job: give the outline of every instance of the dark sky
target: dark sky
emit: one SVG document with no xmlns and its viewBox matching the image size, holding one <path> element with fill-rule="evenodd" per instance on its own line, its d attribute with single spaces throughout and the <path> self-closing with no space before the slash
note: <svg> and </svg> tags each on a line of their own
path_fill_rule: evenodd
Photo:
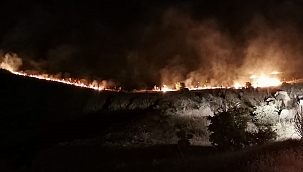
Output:
<svg viewBox="0 0 303 172">
<path fill-rule="evenodd" d="M 302 55 L 300 51 L 302 49 L 303 3 L 298 0 L 253 0 L 249 1 L 237 0 L 225 1 L 213 0 L 169 1 L 110 0 L 91 3 L 87 1 L 77 2 L 63 2 L 49 1 L 40 3 L 17 1 L 2 2 L 0 20 L 2 21 L 0 30 L 1 42 L 1 49 L 5 52 L 13 52 L 18 54 L 24 61 L 22 69 L 42 70 L 48 73 L 69 73 L 74 77 L 112 80 L 126 87 L 135 88 L 151 87 L 156 84 L 180 81 L 185 81 L 189 83 L 211 79 L 216 84 L 225 84 L 237 79 L 243 75 L 275 69 L 297 75 L 295 69 L 302 64 Z"/>
</svg>

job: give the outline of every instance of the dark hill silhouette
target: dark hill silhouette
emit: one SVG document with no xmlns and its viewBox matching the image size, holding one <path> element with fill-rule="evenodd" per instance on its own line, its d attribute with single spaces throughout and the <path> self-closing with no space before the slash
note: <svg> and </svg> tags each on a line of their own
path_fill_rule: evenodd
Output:
<svg viewBox="0 0 303 172">
<path fill-rule="evenodd" d="M 11 164 L 16 168 L 23 165 L 29 159 L 28 156 L 32 156 L 41 149 L 51 146 L 60 142 L 65 142 L 83 138 L 97 131 L 99 132 L 105 130 L 110 127 L 123 123 L 138 117 L 143 117 L 142 112 L 146 110 L 127 109 L 121 110 L 111 110 L 111 106 L 105 110 L 101 110 L 106 106 L 101 106 L 101 109 L 93 108 L 90 111 L 86 110 L 92 97 L 98 97 L 97 101 L 108 105 L 113 102 L 112 97 L 120 97 L 121 94 L 126 96 L 126 93 L 110 92 L 106 91 L 98 92 L 90 89 L 77 87 L 70 85 L 28 77 L 15 75 L 1 68 L 0 73 L 0 151 L 0 160 L 10 161 L 12 158 L 16 164 Z"/>
</svg>

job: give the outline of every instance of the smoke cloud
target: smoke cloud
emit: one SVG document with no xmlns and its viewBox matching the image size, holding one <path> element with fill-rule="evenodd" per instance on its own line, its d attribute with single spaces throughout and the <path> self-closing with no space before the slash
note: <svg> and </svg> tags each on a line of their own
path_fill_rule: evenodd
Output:
<svg viewBox="0 0 303 172">
<path fill-rule="evenodd" d="M 299 31 L 294 23 L 286 20 L 270 21 L 262 15 L 254 14 L 251 20 L 241 28 L 237 35 L 232 35 L 221 27 L 219 21 L 215 19 L 196 20 L 189 16 L 188 14 L 175 9 L 170 9 L 165 12 L 162 18 L 161 26 L 147 29 L 153 30 L 156 34 L 150 37 L 158 35 L 161 37 L 161 41 L 154 45 L 156 51 L 147 52 L 163 60 L 166 64 L 159 70 L 161 83 L 174 87 L 175 82 L 183 82 L 189 87 L 193 87 L 206 85 L 213 86 L 230 86 L 237 82 L 243 83 L 252 81 L 249 77 L 252 75 L 265 75 L 270 76 L 273 71 L 278 71 L 280 72 L 278 77 L 282 80 L 288 80 L 294 78 L 302 77 L 300 70 L 302 63 L 302 35 Z M 271 15 L 275 12 L 271 11 Z"/>
<path fill-rule="evenodd" d="M 152 47 L 147 50 L 142 50 L 145 54 L 149 54 L 159 68 L 159 78 L 161 79 L 161 83 L 173 88 L 176 82 L 184 82 L 188 87 L 192 87 L 204 85 L 228 85 L 233 84 L 234 80 L 237 78 L 236 67 L 240 67 L 239 61 L 237 59 L 236 52 L 234 52 L 236 45 L 229 37 L 230 36 L 220 31 L 216 21 L 212 19 L 200 21 L 193 20 L 187 13 L 174 9 L 170 9 L 163 14 L 160 25 L 151 26 L 147 28 L 149 35 L 144 37 L 145 38 L 144 42 Z M 160 40 L 155 40 L 158 36 Z M 147 72 L 141 71 L 142 74 Z"/>
<path fill-rule="evenodd" d="M 22 59 L 17 56 L 17 54 L 12 53 L 9 53 L 5 54 L 2 61 L 0 65 L 0 68 L 5 69 L 9 71 L 13 71 L 14 72 L 19 70 L 19 68 L 22 64 Z"/>
<path fill-rule="evenodd" d="M 270 1 L 254 1 L 245 3 L 232 0 L 227 6 L 220 3 L 213 5 L 203 1 L 196 1 L 174 5 L 163 2 L 162 6 L 158 6 L 154 3 L 134 3 L 132 8 L 122 10 L 113 17 L 112 12 L 105 9 L 103 14 L 91 15 L 73 12 L 63 14 L 57 11 L 50 11 L 43 7 L 37 6 L 21 19 L 19 23 L 4 36 L 1 45 L 5 51 L 14 52 L 23 58 L 23 71 L 32 69 L 54 74 L 61 72 L 63 77 L 85 78 L 89 79 L 96 78 L 97 83 L 107 80 L 130 89 L 149 89 L 156 85 L 160 86 L 164 84 L 173 88 L 176 82 L 184 82 L 187 87 L 207 86 L 230 86 L 236 82 L 245 82 L 250 81 L 250 75 L 269 75 L 274 71 L 280 72 L 278 77 L 283 80 L 303 77 L 301 70 L 302 62 L 303 34 L 299 31 L 302 26 L 303 8 L 294 0 L 274 3 Z M 18 70 L 21 62 L 13 61 L 17 64 L 14 70 Z M 1 67 L 9 63 L 10 56 Z M 105 8 L 119 8 L 114 5 Z"/>
<path fill-rule="evenodd" d="M 283 23 L 283 25 L 273 27 L 269 25 L 263 17 L 257 15 L 248 27 L 246 31 L 247 37 L 250 37 L 247 42 L 247 46 L 245 50 L 245 58 L 241 67 L 241 72 L 249 74 L 262 74 L 260 73 L 268 74 L 273 71 L 279 71 L 284 73 L 285 77 L 290 77 L 295 75 L 295 73 L 300 74 L 299 70 L 302 63 L 302 59 L 303 55 L 300 49 L 302 49 L 302 35 L 299 34 L 298 30 L 295 29 L 291 23 Z"/>
</svg>

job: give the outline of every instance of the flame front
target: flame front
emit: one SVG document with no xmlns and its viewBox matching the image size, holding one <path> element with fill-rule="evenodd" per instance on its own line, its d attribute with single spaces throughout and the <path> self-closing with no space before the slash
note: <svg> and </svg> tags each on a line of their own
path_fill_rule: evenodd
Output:
<svg viewBox="0 0 303 172">
<path fill-rule="evenodd" d="M 272 77 L 264 75 L 256 76 L 258 75 L 252 75 L 249 77 L 251 80 L 251 86 L 255 88 L 260 87 L 267 87 L 278 86 L 282 84 L 282 82 L 276 77 Z M 240 84 L 239 82 L 235 82 L 234 87 L 234 88 L 239 89 L 237 88 L 247 87 L 247 85 L 245 84 Z M 277 72 L 272 72 L 271 75 L 275 75 L 279 73 Z"/>
<path fill-rule="evenodd" d="M 267 76 L 261 75 L 263 76 L 258 77 L 253 85 L 255 87 L 265 87 L 274 86 L 278 86 L 282 83 L 281 82 L 279 79 L 275 78 L 271 78 Z"/>
<path fill-rule="evenodd" d="M 28 74 L 21 72 L 19 72 L 9 71 L 13 73 L 13 74 L 20 75 L 35 78 L 50 81 L 57 82 L 65 84 L 72 85 L 79 87 L 93 89 L 98 91 L 105 90 L 111 90 L 106 88 L 102 86 L 98 86 L 91 84 L 86 84 L 78 80 L 76 80 L 72 81 L 72 79 L 68 80 L 57 78 L 52 77 L 48 77 L 48 75 L 42 75 Z"/>
<path fill-rule="evenodd" d="M 86 82 L 86 81 L 68 78 L 69 79 L 63 79 L 58 77 L 54 77 L 46 74 L 30 74 L 23 72 L 17 72 L 19 66 L 22 65 L 22 59 L 20 58 L 15 54 L 9 55 L 11 54 L 6 54 L 4 59 L 2 63 L 0 64 L 0 68 L 6 69 L 14 74 L 19 75 L 41 79 L 49 81 L 58 82 L 65 84 L 71 85 L 84 88 L 87 88 L 99 91 L 103 90 L 120 91 L 121 89 L 122 88 L 116 89 L 109 89 L 103 82 L 101 83 L 95 81 L 91 83 Z M 263 87 L 278 86 L 282 83 L 281 82 L 277 77 L 268 77 L 276 75 L 275 76 L 281 72 L 277 72 L 275 71 L 273 72 L 272 72 L 268 75 L 262 75 L 258 76 L 256 75 L 252 75 L 246 79 L 250 80 L 251 86 L 255 87 Z M 216 87 L 208 85 L 204 85 L 203 87 L 199 86 L 198 86 L 200 82 L 198 82 L 198 85 L 194 87 L 190 87 L 187 89 L 192 90 L 212 89 L 225 88 L 227 89 L 232 88 L 238 89 L 240 88 L 247 87 L 246 82 L 242 83 L 238 81 L 235 81 L 233 86 L 230 85 L 226 86 L 216 86 Z M 159 87 L 155 86 L 153 90 L 148 90 L 151 91 L 159 91 L 163 92 L 172 91 L 176 91 L 176 88 L 171 88 L 167 86 L 163 83 L 161 87 Z M 149 91 L 147 90 L 135 90 L 138 91 Z"/>
<path fill-rule="evenodd" d="M 88 84 L 84 83 L 79 80 L 66 79 L 62 79 L 53 77 L 49 77 L 48 75 L 38 74 L 28 74 L 23 72 L 19 72 L 9 71 L 14 74 L 19 75 L 36 78 L 39 79 L 50 81 L 59 82 L 64 84 L 73 85 L 79 87 L 92 89 L 98 91 L 104 90 L 119 91 L 115 89 L 110 89 L 95 83 L 94 84 L 92 83 Z M 253 75 L 249 79 L 253 79 L 252 86 L 256 88 L 259 87 L 264 87 L 277 86 L 281 85 L 281 81 L 277 78 L 273 78 L 263 75 L 259 76 Z M 201 87 L 189 88 L 189 90 L 194 90 L 213 89 L 217 89 L 224 88 L 228 89 L 233 87 L 231 86 L 227 86 L 223 87 L 223 86 L 219 87 L 205 86 L 206 87 Z M 170 88 L 165 85 L 161 86 L 163 87 L 156 87 L 152 90 L 150 91 L 159 91 L 163 92 L 172 91 L 176 91 L 176 89 L 174 88 Z M 234 89 L 239 89 L 247 86 L 244 84 L 240 84 L 239 82 L 235 82 L 233 86 Z M 147 90 L 138 90 L 141 91 L 149 91 Z"/>
</svg>

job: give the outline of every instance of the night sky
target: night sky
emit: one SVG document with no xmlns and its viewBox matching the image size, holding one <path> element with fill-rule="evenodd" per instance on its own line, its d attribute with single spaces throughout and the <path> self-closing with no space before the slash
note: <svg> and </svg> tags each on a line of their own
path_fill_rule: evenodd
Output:
<svg viewBox="0 0 303 172">
<path fill-rule="evenodd" d="M 2 54 L 8 52 L 13 52 L 23 59 L 23 64 L 19 70 L 34 70 L 54 74 L 61 72 L 62 74 L 67 73 L 76 78 L 95 78 L 101 80 L 110 80 L 127 88 L 151 88 L 156 84 L 172 84 L 179 81 L 184 81 L 188 85 L 208 81 L 219 85 L 226 84 L 251 74 L 260 73 L 267 73 L 274 70 L 284 72 L 286 77 L 303 77 L 300 71 L 303 61 L 303 3 L 298 0 L 253 0 L 249 1 L 235 0 L 228 1 L 210 0 L 174 1 L 158 1 L 148 0 L 144 1 L 132 0 L 125 1 L 111 0 L 93 3 L 81 2 L 63 2 L 49 1 L 42 3 L 36 3 L 29 1 L 15 1 L 1 2 L 1 26 L 0 30 Z"/>
</svg>

